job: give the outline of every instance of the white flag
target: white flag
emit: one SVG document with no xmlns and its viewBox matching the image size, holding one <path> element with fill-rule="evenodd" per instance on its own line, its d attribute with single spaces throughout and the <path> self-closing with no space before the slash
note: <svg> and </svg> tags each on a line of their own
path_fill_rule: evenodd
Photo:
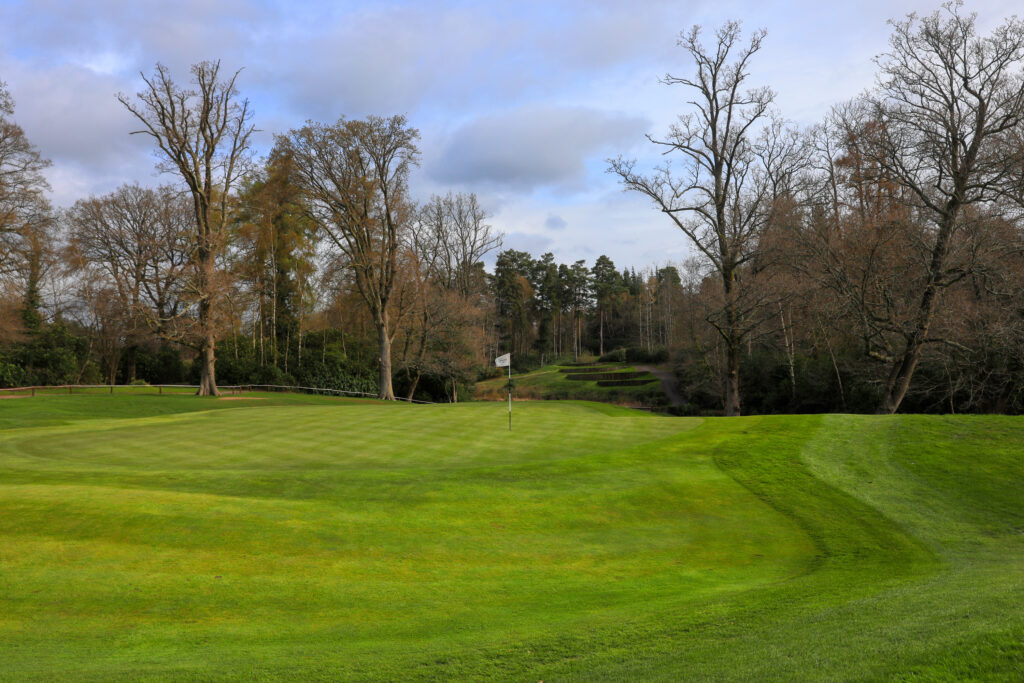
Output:
<svg viewBox="0 0 1024 683">
<path fill-rule="evenodd" d="M 497 367 L 510 367 L 510 354 L 506 354 L 496 358 L 495 363 Z"/>
</svg>

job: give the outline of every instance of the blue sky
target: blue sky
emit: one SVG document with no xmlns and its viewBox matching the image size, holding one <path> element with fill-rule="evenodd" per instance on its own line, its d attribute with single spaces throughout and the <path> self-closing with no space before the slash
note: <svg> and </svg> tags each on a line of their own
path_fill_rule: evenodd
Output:
<svg viewBox="0 0 1024 683">
<path fill-rule="evenodd" d="M 107 193 L 127 181 L 153 185 L 172 180 L 155 174 L 150 146 L 142 136 L 129 136 L 134 123 L 115 99 L 116 92 L 137 93 L 140 71 L 150 74 L 159 60 L 182 82 L 191 63 L 218 58 L 226 69 L 244 68 L 237 85 L 255 109 L 259 150 L 267 151 L 274 135 L 312 120 L 404 113 L 421 132 L 422 162 L 411 183 L 418 199 L 449 191 L 475 191 L 512 248 L 553 252 L 563 263 L 608 254 L 619 265 L 647 266 L 678 262 L 690 253 L 682 235 L 640 198 L 623 193 L 605 170 L 604 158 L 621 154 L 651 164 L 658 158 L 643 134 L 660 135 L 685 107 L 681 91 L 657 83 L 665 73 L 688 74 L 693 68 L 675 42 L 679 33 L 698 23 L 710 31 L 727 19 L 740 19 L 746 31 L 767 28 L 765 47 L 752 64 L 752 83 L 772 86 L 780 113 L 801 127 L 815 123 L 829 107 L 872 86 L 873 56 L 885 50 L 889 32 L 887 21 L 913 11 L 929 13 L 939 5 L 925 2 L 602 2 L 277 2 L 180 0 L 174 3 L 126 0 L 90 3 L 50 0 L 0 1 L 0 74 L 17 101 L 16 120 L 54 165 L 49 171 L 54 203 L 61 207 L 87 195 Z M 984 31 L 1019 9 L 1019 1 L 967 2 Z"/>
</svg>

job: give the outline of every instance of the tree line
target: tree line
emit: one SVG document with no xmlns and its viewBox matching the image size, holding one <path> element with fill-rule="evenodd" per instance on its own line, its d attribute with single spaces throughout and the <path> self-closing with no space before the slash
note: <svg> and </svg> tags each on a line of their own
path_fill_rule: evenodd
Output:
<svg viewBox="0 0 1024 683">
<path fill-rule="evenodd" d="M 678 40 L 697 67 L 692 76 L 666 76 L 662 83 L 682 90 L 689 107 L 663 137 L 649 139 L 672 160 L 649 172 L 638 168 L 635 160 L 610 159 L 609 169 L 627 189 L 644 195 L 686 236 L 708 276 L 705 321 L 716 331 L 724 411 L 728 416 L 741 413 L 743 359 L 768 335 L 786 356 L 793 397 L 797 395 L 796 360 L 800 347 L 827 351 L 836 367 L 836 390 L 843 408 L 852 377 L 844 382 L 836 353 L 854 349 L 877 365 L 859 373 L 858 391 L 869 391 L 875 409 L 889 414 L 901 408 L 915 384 L 933 383 L 929 398 L 913 406 L 924 409 L 941 396 L 945 408 L 1021 410 L 1022 224 L 1024 183 L 1024 24 L 1014 16 L 985 36 L 978 33 L 975 15 L 963 14 L 961 2 L 951 2 L 932 14 L 893 21 L 889 50 L 877 58 L 876 85 L 856 99 L 833 108 L 823 122 L 806 132 L 789 127 L 773 107 L 774 92 L 768 87 L 750 87 L 751 66 L 766 37 L 760 30 L 744 42 L 738 22 L 726 23 L 706 45 L 697 26 Z"/>
<path fill-rule="evenodd" d="M 1011 18 L 984 37 L 955 2 L 930 15 L 893 21 L 889 51 L 877 58 L 877 85 L 852 101 L 835 106 L 818 125 L 798 131 L 775 109 L 772 89 L 751 86 L 751 70 L 767 34 L 758 30 L 745 40 L 739 23 L 724 24 L 706 43 L 699 26 L 679 36 L 694 71 L 662 80 L 688 104 L 664 136 L 648 136 L 667 161 L 652 170 L 624 157 L 609 159 L 609 170 L 627 190 L 645 196 L 693 248 L 694 257 L 683 263 L 620 270 L 608 256 L 566 264 L 507 248 L 474 194 L 449 193 L 418 204 L 410 198 L 409 177 L 419 158 L 419 132 L 402 116 L 313 122 L 279 135 L 265 160 L 252 157 L 252 109 L 217 61 L 195 64 L 184 87 L 160 64 L 137 96 L 117 96 L 153 144 L 172 183 L 152 190 L 131 183 L 58 212 L 46 203 L 45 161 L 14 121 L 14 100 L 0 86 L 0 385 L 77 382 L 193 381 L 203 394 L 217 394 L 217 382 L 305 385 L 445 400 L 464 398 L 495 356 L 510 351 L 518 370 L 560 359 L 602 358 L 640 363 L 672 363 L 691 412 L 896 411 L 1021 411 L 1024 407 L 1024 83 L 1024 24 Z"/>
</svg>

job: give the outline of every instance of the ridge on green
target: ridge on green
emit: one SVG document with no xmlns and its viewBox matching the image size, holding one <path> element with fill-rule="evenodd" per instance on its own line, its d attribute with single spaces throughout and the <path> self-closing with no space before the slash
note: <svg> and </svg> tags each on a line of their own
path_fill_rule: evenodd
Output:
<svg viewBox="0 0 1024 683">
<path fill-rule="evenodd" d="M 717 419 L 659 417 L 599 403 L 516 402 L 510 433 L 505 405 L 494 403 L 422 406 L 254 393 L 255 400 L 228 401 L 180 396 L 48 396 L 0 401 L 0 680 L 438 679 L 555 680 L 1021 680 L 1024 673 L 1024 419 L 998 416 L 787 416 Z"/>
</svg>

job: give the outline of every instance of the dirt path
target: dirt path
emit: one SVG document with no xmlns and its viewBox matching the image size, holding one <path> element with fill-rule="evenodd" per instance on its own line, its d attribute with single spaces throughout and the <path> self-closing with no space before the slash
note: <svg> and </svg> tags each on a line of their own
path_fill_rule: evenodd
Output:
<svg viewBox="0 0 1024 683">
<path fill-rule="evenodd" d="M 643 365 L 635 365 L 636 370 L 649 372 L 660 380 L 663 392 L 669 397 L 672 406 L 678 407 L 685 405 L 685 401 L 678 390 L 675 378 L 673 374 L 666 370 L 655 366 Z"/>
</svg>

